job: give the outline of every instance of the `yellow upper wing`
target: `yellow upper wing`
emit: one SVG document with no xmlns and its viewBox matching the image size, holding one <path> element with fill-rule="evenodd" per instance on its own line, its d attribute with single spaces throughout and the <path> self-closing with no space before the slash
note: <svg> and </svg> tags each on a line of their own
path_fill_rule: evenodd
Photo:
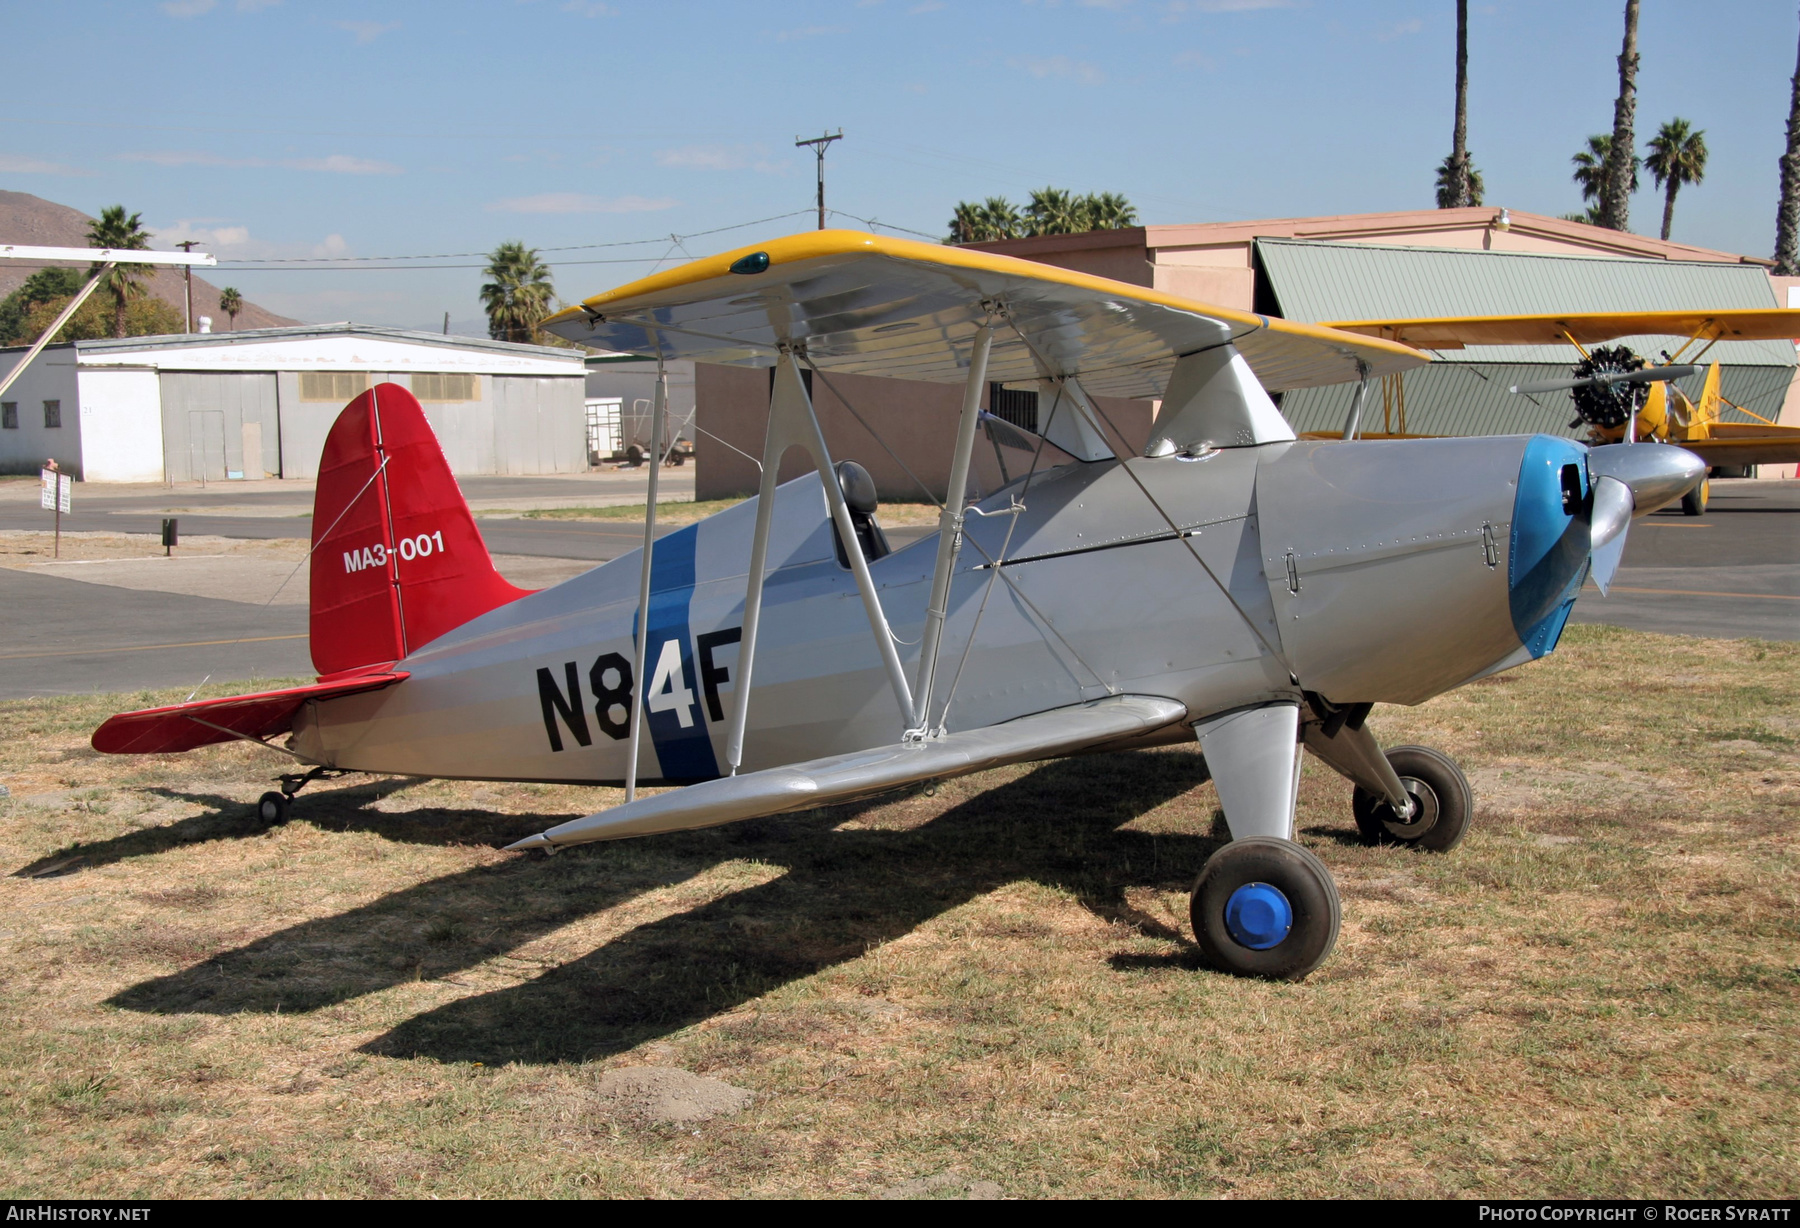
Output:
<svg viewBox="0 0 1800 1228">
<path fill-rule="evenodd" d="M 1800 310 L 1756 309 L 1708 311 L 1595 313 L 1457 317 L 1331 322 L 1328 327 L 1367 336 L 1395 340 L 1414 347 L 1437 350 L 1458 349 L 1468 345 L 1521 345 L 1566 344 L 1570 339 L 1584 346 L 1631 336 L 1679 336 L 1709 340 L 1746 341 L 1800 338 Z"/>
<path fill-rule="evenodd" d="M 852 231 L 824 230 L 793 235 L 689 263 L 593 297 L 548 319 L 546 327 L 569 340 L 621 352 L 735 365 L 770 366 L 782 344 L 802 345 L 812 362 L 829 370 L 941 382 L 963 382 L 974 332 L 989 315 L 999 324 L 989 359 L 990 380 L 1023 383 L 1050 375 L 1076 375 L 1095 395 L 1161 397 L 1177 357 L 1233 341 L 1267 389 L 1278 391 L 1355 380 L 1361 363 L 1374 376 L 1422 365 L 1428 358 L 1401 344 L 1194 302 L 1151 289 L 1015 258 Z"/>
</svg>

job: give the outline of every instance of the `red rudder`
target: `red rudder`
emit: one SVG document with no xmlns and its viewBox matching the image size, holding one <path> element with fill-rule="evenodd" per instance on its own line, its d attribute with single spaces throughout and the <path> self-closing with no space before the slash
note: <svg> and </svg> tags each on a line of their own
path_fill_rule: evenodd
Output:
<svg viewBox="0 0 1800 1228">
<path fill-rule="evenodd" d="M 315 498 L 311 568 L 311 652 L 321 677 L 386 666 L 475 617 L 527 594 L 499 576 L 419 402 L 403 387 L 386 382 L 359 396 L 337 417 L 324 446 Z"/>
</svg>

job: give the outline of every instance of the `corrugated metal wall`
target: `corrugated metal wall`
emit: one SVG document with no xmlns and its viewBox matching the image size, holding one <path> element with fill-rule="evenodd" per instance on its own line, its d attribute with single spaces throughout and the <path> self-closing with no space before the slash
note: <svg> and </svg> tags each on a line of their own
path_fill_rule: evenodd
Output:
<svg viewBox="0 0 1800 1228">
<path fill-rule="evenodd" d="M 493 376 L 495 406 L 492 432 L 495 466 L 490 472 L 509 474 L 548 473 L 578 473 L 586 470 L 585 380 L 554 377 Z"/>
<path fill-rule="evenodd" d="M 1586 428 L 1570 428 L 1575 413 L 1568 393 L 1513 395 L 1507 389 L 1516 384 L 1568 375 L 1568 364 L 1503 364 L 1444 362 L 1410 371 L 1404 375 L 1407 430 L 1415 434 L 1460 435 L 1540 433 L 1585 438 Z M 1768 366 L 1729 366 L 1722 371 L 1722 392 L 1727 398 L 1772 419 L 1778 414 L 1794 369 Z M 1339 430 L 1343 425 L 1354 394 L 1354 383 L 1288 392 L 1281 399 L 1281 410 L 1297 432 Z M 1372 384 L 1362 423 L 1365 431 L 1384 430 L 1382 383 Z M 1700 375 L 1678 383 L 1691 396 L 1698 396 Z"/>
<path fill-rule="evenodd" d="M 261 476 L 280 473 L 281 446 L 275 374 L 269 373 L 165 372 L 159 373 L 165 470 L 170 481 L 225 481 L 229 474 Z M 261 455 L 245 465 L 243 426 L 247 423 L 261 424 Z"/>
<path fill-rule="evenodd" d="M 1779 306 L 1764 269 L 1750 265 L 1601 258 L 1264 239 L 1256 241 L 1257 266 L 1283 317 L 1307 322 L 1417 317 Z M 1516 383 L 1565 375 L 1574 357 L 1569 347 L 1486 347 L 1435 354 L 1439 361 L 1404 376 L 1408 430 L 1429 434 L 1578 433 L 1566 425 L 1575 416 L 1567 394 L 1513 396 L 1506 389 Z M 1795 371 L 1795 347 L 1788 341 L 1720 343 L 1705 358 L 1723 363 L 1725 397 L 1770 418 L 1776 417 Z M 1283 398 L 1282 409 L 1297 431 L 1340 429 L 1354 389 L 1341 386 L 1292 392 Z M 1686 338 L 1622 338 L 1646 358 L 1677 349 Z M 1382 400 L 1373 388 L 1365 429 L 1380 429 Z M 1690 395 L 1697 394 L 1700 376 L 1680 383 Z M 1727 409 L 1728 420 L 1753 420 Z"/>
</svg>

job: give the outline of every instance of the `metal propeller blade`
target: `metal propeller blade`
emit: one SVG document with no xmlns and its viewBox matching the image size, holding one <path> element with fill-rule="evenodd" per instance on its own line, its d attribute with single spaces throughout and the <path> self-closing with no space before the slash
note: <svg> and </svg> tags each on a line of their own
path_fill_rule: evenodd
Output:
<svg viewBox="0 0 1800 1228">
<path fill-rule="evenodd" d="M 1588 468 L 1593 480 L 1589 514 L 1591 577 L 1604 596 L 1620 563 L 1631 520 L 1650 513 L 1679 497 L 1706 475 L 1705 461 L 1694 454 L 1676 446 L 1650 443 L 1608 445 L 1592 448 L 1588 454 Z"/>
<path fill-rule="evenodd" d="M 1633 490 L 1624 482 L 1611 476 L 1595 475 L 1593 485 L 1590 519 L 1591 561 L 1590 576 L 1604 597 L 1621 559 L 1634 509 Z"/>
<path fill-rule="evenodd" d="M 1638 383 L 1657 382 L 1684 378 L 1697 372 L 1699 368 L 1693 365 L 1678 365 L 1615 373 L 1601 372 L 1589 377 L 1539 381 L 1512 386 L 1509 391 L 1516 394 L 1543 393 L 1587 387 L 1599 387 L 1622 383 Z"/>
</svg>

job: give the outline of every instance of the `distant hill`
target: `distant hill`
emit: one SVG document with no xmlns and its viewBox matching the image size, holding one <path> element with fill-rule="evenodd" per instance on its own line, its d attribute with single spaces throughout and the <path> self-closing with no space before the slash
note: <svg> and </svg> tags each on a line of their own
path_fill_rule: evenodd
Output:
<svg viewBox="0 0 1800 1228">
<path fill-rule="evenodd" d="M 93 219 L 75 209 L 24 193 L 0 190 L 0 242 L 32 245 L 86 247 L 86 232 Z M 192 282 L 194 316 L 211 315 L 215 331 L 224 331 L 232 325 L 218 304 L 218 288 L 195 273 Z M 181 311 L 184 303 L 183 276 L 181 270 L 165 267 L 156 269 L 147 282 L 149 292 Z M 271 312 L 246 300 L 235 321 L 238 329 L 266 328 L 301 323 Z M 37 267 L 13 261 L 0 261 L 0 298 L 18 288 Z"/>
</svg>

